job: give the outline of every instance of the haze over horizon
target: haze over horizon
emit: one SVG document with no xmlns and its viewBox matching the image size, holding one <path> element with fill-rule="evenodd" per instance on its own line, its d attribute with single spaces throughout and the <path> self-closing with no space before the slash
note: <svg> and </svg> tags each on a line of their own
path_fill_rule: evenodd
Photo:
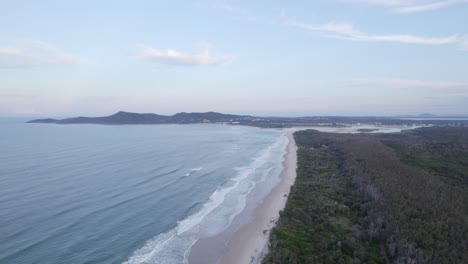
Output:
<svg viewBox="0 0 468 264">
<path fill-rule="evenodd" d="M 3 1 L 0 15 L 0 75 L 0 116 L 100 116 L 122 111 L 166 114 L 213 111 L 225 113 L 261 115 L 366 115 L 384 116 L 429 113 L 440 115 L 468 115 L 468 0 L 425 0 L 391 1 L 378 0 L 280 1 L 225 1 L 221 0 L 171 1 L 64 1 Z"/>
</svg>

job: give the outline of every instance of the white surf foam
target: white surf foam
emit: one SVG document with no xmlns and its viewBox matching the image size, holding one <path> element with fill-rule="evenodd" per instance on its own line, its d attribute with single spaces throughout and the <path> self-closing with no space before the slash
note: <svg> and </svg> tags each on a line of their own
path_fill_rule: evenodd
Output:
<svg viewBox="0 0 468 264">
<path fill-rule="evenodd" d="M 256 184 L 264 179 L 272 170 L 271 166 L 282 166 L 282 157 L 285 151 L 288 141 L 287 137 L 281 135 L 276 142 L 264 150 L 246 167 L 237 169 L 238 171 L 237 175 L 233 178 L 224 186 L 219 187 L 209 198 L 199 211 L 179 222 L 175 228 L 165 233 L 157 235 L 152 239 L 148 241 L 144 247 L 134 252 L 132 256 L 124 264 L 163 263 L 167 264 L 178 263 L 187 263 L 186 258 L 193 244 L 201 237 L 217 234 L 221 232 L 229 226 L 236 215 L 237 215 L 245 208 L 247 194 L 254 188 Z M 280 159 L 277 158 L 272 161 L 272 154 L 276 154 L 281 151 Z M 203 168 L 195 168 L 190 171 L 189 175 L 194 172 Z"/>
<path fill-rule="evenodd" d="M 194 173 L 199 171 L 203 169 L 204 168 L 200 167 L 198 168 L 194 168 L 192 169 L 187 173 L 182 176 L 187 177 Z"/>
</svg>

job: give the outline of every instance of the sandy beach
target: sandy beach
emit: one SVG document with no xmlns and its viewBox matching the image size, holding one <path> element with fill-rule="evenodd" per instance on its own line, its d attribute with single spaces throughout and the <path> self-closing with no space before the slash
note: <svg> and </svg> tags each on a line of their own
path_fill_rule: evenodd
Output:
<svg viewBox="0 0 468 264">
<path fill-rule="evenodd" d="M 287 134 L 289 141 L 283 164 L 283 170 L 280 176 L 280 181 L 262 201 L 253 210 L 253 214 L 250 216 L 251 220 L 246 224 L 240 227 L 232 236 L 225 246 L 226 250 L 224 256 L 217 262 L 222 264 L 255 263 L 260 263 L 262 258 L 267 251 L 270 231 L 274 226 L 279 217 L 279 213 L 284 207 L 286 203 L 290 188 L 294 183 L 296 175 L 297 149 L 292 133 L 291 131 Z M 214 247 L 216 244 L 216 239 L 212 241 Z"/>
<path fill-rule="evenodd" d="M 279 217 L 279 213 L 284 207 L 286 203 L 290 188 L 294 183 L 296 175 L 297 153 L 297 148 L 291 131 L 288 134 L 289 142 L 283 164 L 284 168 L 280 176 L 281 180 L 267 196 L 264 200 L 255 210 L 252 221 L 248 224 L 241 227 L 239 231 L 235 233 L 232 239 L 228 244 L 229 250 L 220 261 L 220 263 L 227 264 L 254 263 L 260 263 L 262 258 L 267 251 L 270 231 L 273 228 Z"/>
<path fill-rule="evenodd" d="M 254 201 L 256 194 L 255 190 L 251 193 L 250 202 L 244 211 L 238 216 L 238 220 L 241 219 L 248 221 L 241 224 L 235 223 L 222 234 L 212 237 L 201 239 L 194 244 L 191 252 L 188 257 L 188 264 L 195 264 L 217 263 L 226 264 L 235 264 L 260 263 L 263 256 L 267 254 L 270 230 L 273 228 L 279 217 L 279 213 L 285 206 L 291 187 L 294 183 L 296 175 L 297 153 L 297 148 L 293 136 L 293 132 L 288 132 L 287 136 L 289 140 L 283 162 L 283 169 L 280 175 L 279 181 L 266 195 L 261 201 Z"/>
</svg>

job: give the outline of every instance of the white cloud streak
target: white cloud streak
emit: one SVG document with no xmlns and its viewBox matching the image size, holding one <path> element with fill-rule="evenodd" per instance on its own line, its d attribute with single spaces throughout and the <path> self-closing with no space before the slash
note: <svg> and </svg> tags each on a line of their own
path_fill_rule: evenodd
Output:
<svg viewBox="0 0 468 264">
<path fill-rule="evenodd" d="M 379 87 L 408 88 L 424 88 L 437 89 L 460 88 L 464 88 L 462 89 L 468 88 L 468 83 L 463 82 L 443 81 L 428 81 L 424 80 L 404 79 L 398 79 L 376 78 L 357 78 L 352 80 L 353 82 L 360 85 L 373 86 Z"/>
<path fill-rule="evenodd" d="M 29 40 L 25 41 L 17 41 L 13 44 L 7 45 L 0 45 L 0 68 L 12 68 L 31 67 L 43 65 L 49 65 L 53 64 L 58 65 L 76 65 L 82 63 L 83 61 L 79 56 L 63 51 L 51 44 L 45 42 L 34 40 Z"/>
<path fill-rule="evenodd" d="M 392 9 L 393 12 L 400 13 L 413 13 L 429 11 L 436 10 L 448 7 L 457 4 L 466 2 L 468 1 L 455 0 L 449 1 L 451 0 L 447 1 L 441 1 L 424 4 L 417 5 L 403 6 L 396 8 Z"/>
<path fill-rule="evenodd" d="M 468 36 L 466 36 L 462 38 L 461 39 L 459 43 L 459 47 L 458 45 L 459 50 L 466 51 L 468 51 Z"/>
<path fill-rule="evenodd" d="M 437 10 L 449 7 L 455 5 L 464 3 L 468 3 L 468 0 L 440 0 L 436 1 L 432 0 L 342 0 L 344 1 L 356 3 L 360 3 L 379 6 L 386 8 L 390 11 L 396 13 L 416 13 Z"/>
<path fill-rule="evenodd" d="M 225 13 L 238 20 L 245 21 L 265 22 L 264 18 L 258 16 L 249 10 L 245 8 L 235 5 L 228 1 L 224 0 L 199 0 L 198 2 L 209 7 L 210 8 L 217 10 L 222 11 Z"/>
<path fill-rule="evenodd" d="M 164 50 L 146 46 L 143 49 L 141 53 L 141 57 L 146 60 L 159 63 L 168 65 L 189 66 L 221 65 L 228 63 L 233 61 L 234 57 L 225 55 L 213 55 L 210 53 L 211 45 L 207 43 L 202 43 L 198 51 L 192 52 L 184 52 L 172 49 L 168 49 Z"/>
<path fill-rule="evenodd" d="M 292 21 L 294 22 L 288 22 L 287 25 L 312 31 L 322 33 L 325 37 L 356 41 L 379 42 L 394 42 L 410 44 L 415 44 L 438 45 L 459 43 L 460 39 L 459 35 L 453 35 L 442 37 L 425 37 L 407 34 L 372 34 L 366 33 L 354 28 L 353 24 L 333 21 L 323 24 L 310 24 Z"/>
</svg>

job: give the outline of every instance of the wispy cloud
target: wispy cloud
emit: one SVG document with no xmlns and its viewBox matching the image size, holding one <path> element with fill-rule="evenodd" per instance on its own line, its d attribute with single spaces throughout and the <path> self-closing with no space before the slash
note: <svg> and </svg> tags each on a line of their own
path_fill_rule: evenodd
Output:
<svg viewBox="0 0 468 264">
<path fill-rule="evenodd" d="M 416 4 L 417 2 L 421 2 L 421 0 L 340 0 L 338 1 L 352 3 L 364 4 L 381 6 L 388 7 L 394 7 L 403 5 Z"/>
<path fill-rule="evenodd" d="M 212 47 L 209 43 L 203 43 L 199 45 L 198 50 L 193 52 L 185 52 L 172 49 L 168 49 L 164 50 L 146 46 L 142 48 L 141 57 L 146 60 L 153 62 L 170 65 L 189 66 L 217 65 L 225 64 L 233 61 L 234 57 L 226 55 L 212 55 L 210 51 Z"/>
<path fill-rule="evenodd" d="M 462 38 L 461 39 L 459 43 L 459 46 L 458 46 L 460 50 L 464 51 L 468 51 L 468 36 L 466 36 Z"/>
<path fill-rule="evenodd" d="M 28 67 L 51 64 L 62 65 L 74 65 L 82 63 L 83 61 L 79 56 L 63 51 L 51 44 L 45 42 L 34 40 L 24 40 L 20 41 L 15 41 L 13 44 L 5 45 L 0 44 L 0 68 L 13 68 Z"/>
<path fill-rule="evenodd" d="M 440 0 L 436 1 L 432 0 L 341 0 L 348 2 L 359 3 L 382 6 L 395 13 L 414 13 L 430 11 L 446 8 L 457 4 L 468 3 L 468 0 Z"/>
<path fill-rule="evenodd" d="M 461 39 L 458 35 L 453 35 L 442 37 L 426 37 L 408 34 L 372 34 L 361 31 L 355 28 L 352 24 L 348 23 L 332 21 L 325 24 L 311 24 L 293 21 L 289 21 L 287 25 L 312 31 L 319 33 L 326 37 L 355 41 L 380 42 L 394 42 L 410 44 L 442 45 L 460 43 Z"/>
<path fill-rule="evenodd" d="M 458 88 L 464 88 L 462 89 L 468 88 L 468 83 L 464 82 L 444 81 L 429 81 L 425 80 L 405 79 L 399 79 L 377 78 L 357 78 L 352 80 L 356 84 L 362 85 L 383 87 L 416 88 L 430 88 L 435 89 Z"/>
<path fill-rule="evenodd" d="M 249 10 L 243 7 L 236 5 L 224 0 L 200 0 L 198 2 L 215 10 L 218 10 L 223 11 L 228 14 L 232 17 L 239 20 L 246 21 L 254 21 L 259 22 L 264 21 L 264 18 L 258 16 Z"/>
<path fill-rule="evenodd" d="M 212 4 L 212 8 L 226 11 L 237 16 L 247 20 L 257 20 L 258 18 L 249 11 L 247 9 L 236 6 L 235 6 L 224 1 L 216 1 Z"/>
<path fill-rule="evenodd" d="M 448 7 L 457 4 L 463 3 L 467 3 L 468 1 L 464 0 L 449 0 L 445 1 L 440 1 L 428 3 L 418 4 L 416 5 L 402 6 L 392 9 L 393 12 L 400 13 L 413 13 L 429 11 L 436 10 Z"/>
</svg>

